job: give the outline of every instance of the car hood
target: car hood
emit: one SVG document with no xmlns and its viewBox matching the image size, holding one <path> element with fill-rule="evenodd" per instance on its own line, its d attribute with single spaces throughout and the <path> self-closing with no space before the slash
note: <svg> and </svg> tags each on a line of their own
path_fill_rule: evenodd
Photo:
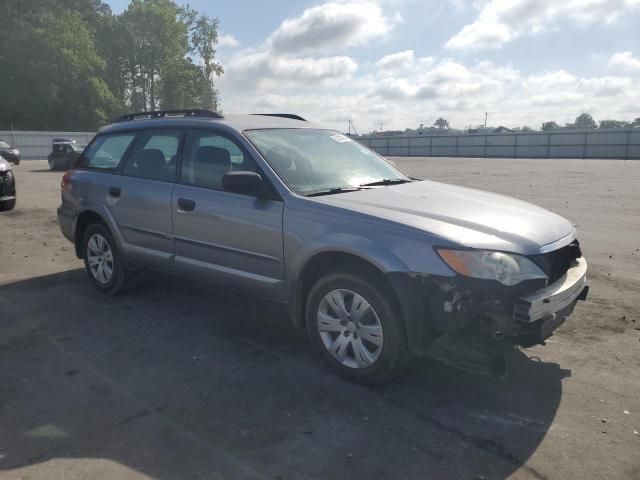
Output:
<svg viewBox="0 0 640 480">
<path fill-rule="evenodd" d="M 499 194 L 430 181 L 418 181 L 409 183 L 313 198 L 320 202 L 417 228 L 444 240 L 467 247 L 493 249 L 526 254 L 533 254 L 557 248 L 573 240 L 575 228 L 572 223 L 562 217 L 540 207 Z"/>
</svg>

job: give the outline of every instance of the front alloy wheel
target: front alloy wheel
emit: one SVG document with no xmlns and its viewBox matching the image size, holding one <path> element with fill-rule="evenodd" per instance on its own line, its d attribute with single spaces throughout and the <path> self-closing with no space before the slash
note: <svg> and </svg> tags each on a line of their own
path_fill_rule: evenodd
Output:
<svg viewBox="0 0 640 480">
<path fill-rule="evenodd" d="M 305 312 L 307 330 L 312 343 L 328 366 L 334 371 L 350 380 L 364 384 L 378 384 L 388 381 L 400 372 L 407 364 L 409 357 L 405 330 L 397 301 L 384 277 L 369 269 L 356 266 L 343 266 L 316 280 L 307 297 Z"/>
<path fill-rule="evenodd" d="M 381 355 L 384 344 L 383 327 L 376 312 L 368 301 L 360 295 L 350 290 L 344 289 L 335 289 L 326 294 L 319 305 L 317 313 L 317 325 L 321 341 L 328 352 L 345 367 L 356 369 L 368 368 L 375 363 Z"/>
</svg>

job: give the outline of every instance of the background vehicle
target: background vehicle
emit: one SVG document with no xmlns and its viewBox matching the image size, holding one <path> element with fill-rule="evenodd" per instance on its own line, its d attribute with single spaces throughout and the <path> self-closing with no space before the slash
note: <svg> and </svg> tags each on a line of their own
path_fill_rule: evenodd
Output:
<svg viewBox="0 0 640 480">
<path fill-rule="evenodd" d="M 0 155 L 8 161 L 17 165 L 19 164 L 21 159 L 20 155 L 20 151 L 9 143 L 5 141 L 0 140 Z"/>
<path fill-rule="evenodd" d="M 65 170 L 70 168 L 82 152 L 84 147 L 76 144 L 76 141 L 71 139 L 58 138 L 53 141 L 51 153 L 48 156 L 48 162 L 50 170 L 64 169 Z"/>
<path fill-rule="evenodd" d="M 586 267 L 573 226 L 568 220 L 531 204 L 490 193 L 428 181 L 414 181 L 377 154 L 340 133 L 321 128 L 292 115 L 222 115 L 199 110 L 132 114 L 101 130 L 83 153 L 75 170 L 66 173 L 62 182 L 62 201 L 57 217 L 63 234 L 74 243 L 91 281 L 103 293 L 117 293 L 126 289 L 137 269 L 150 268 L 249 292 L 287 305 L 294 326 L 306 328 L 313 344 L 331 368 L 356 382 L 371 383 L 385 382 L 401 371 L 411 354 L 424 354 L 429 344 L 442 332 L 470 331 L 482 338 L 500 338 L 525 346 L 543 343 L 571 312 L 576 302 L 586 297 Z"/>
<path fill-rule="evenodd" d="M 10 163 L 5 160 L 1 155 L 0 157 L 0 211 L 12 210 L 15 206 L 16 200 L 16 188 L 15 177 Z"/>
</svg>

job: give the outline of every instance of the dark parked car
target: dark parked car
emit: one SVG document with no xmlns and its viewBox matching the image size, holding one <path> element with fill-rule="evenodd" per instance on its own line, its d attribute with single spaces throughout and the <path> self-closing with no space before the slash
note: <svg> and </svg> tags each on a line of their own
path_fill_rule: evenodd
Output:
<svg viewBox="0 0 640 480">
<path fill-rule="evenodd" d="M 12 210 L 15 206 L 16 200 L 16 194 L 15 177 L 10 163 L 0 156 L 0 211 Z"/>
<path fill-rule="evenodd" d="M 67 169 L 71 168 L 75 161 L 79 156 L 82 153 L 83 147 L 76 144 L 75 140 L 67 139 L 54 139 L 52 146 L 52 151 L 48 157 L 48 162 L 50 170 Z"/>
<path fill-rule="evenodd" d="M 20 163 L 20 151 L 15 147 L 5 141 L 0 140 L 0 155 L 6 160 L 17 165 Z"/>
</svg>

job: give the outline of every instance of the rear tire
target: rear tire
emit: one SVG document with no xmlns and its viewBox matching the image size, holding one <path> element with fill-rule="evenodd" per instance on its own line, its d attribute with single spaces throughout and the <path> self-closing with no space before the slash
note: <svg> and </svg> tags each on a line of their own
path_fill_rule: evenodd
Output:
<svg viewBox="0 0 640 480">
<path fill-rule="evenodd" d="M 110 294 L 118 294 L 131 288 L 135 275 L 127 270 L 123 256 L 108 228 L 102 223 L 94 223 L 87 228 L 83 237 L 82 250 L 85 267 L 87 273 L 94 286 L 103 293 Z"/>
<path fill-rule="evenodd" d="M 51 171 L 55 171 L 57 169 L 56 162 L 49 159 L 48 162 L 49 168 Z"/>
<path fill-rule="evenodd" d="M 309 336 L 313 345 L 330 369 L 349 380 L 362 384 L 379 384 L 389 381 L 401 372 L 408 363 L 409 356 L 405 331 L 396 301 L 386 293 L 389 289 L 385 287 L 384 282 L 364 272 L 354 271 L 335 271 L 320 278 L 315 284 L 307 297 L 306 310 L 306 323 Z"/>
</svg>

